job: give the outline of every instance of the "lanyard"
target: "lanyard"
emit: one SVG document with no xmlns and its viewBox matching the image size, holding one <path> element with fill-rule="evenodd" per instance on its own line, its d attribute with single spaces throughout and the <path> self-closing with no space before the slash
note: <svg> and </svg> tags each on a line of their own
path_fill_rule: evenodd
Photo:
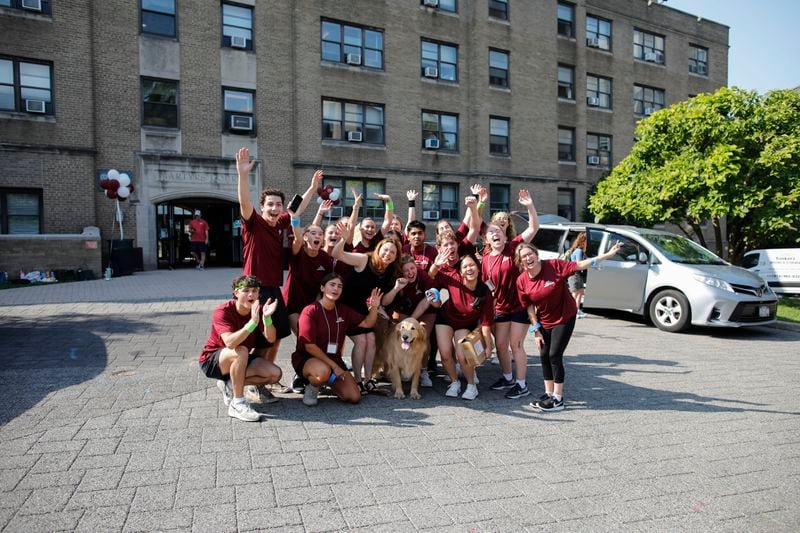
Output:
<svg viewBox="0 0 800 533">
<path fill-rule="evenodd" d="M 328 332 L 328 347 L 335 343 L 331 342 L 331 330 L 327 316 L 327 312 L 320 302 L 318 302 L 323 313 L 323 316 L 325 320 Z M 340 325 L 338 312 L 338 308 L 335 303 L 334 308 L 336 319 L 336 331 L 337 331 L 335 339 L 337 348 L 338 353 L 338 342 L 340 331 Z"/>
<path fill-rule="evenodd" d="M 494 262 L 489 264 L 489 278 L 490 282 L 494 285 L 494 292 L 499 288 L 500 274 L 500 268 L 497 269 L 498 276 L 497 277 L 497 282 L 493 279 L 493 275 L 496 267 L 502 262 L 505 256 L 501 251 Z M 491 255 L 488 257 L 492 257 Z"/>
</svg>

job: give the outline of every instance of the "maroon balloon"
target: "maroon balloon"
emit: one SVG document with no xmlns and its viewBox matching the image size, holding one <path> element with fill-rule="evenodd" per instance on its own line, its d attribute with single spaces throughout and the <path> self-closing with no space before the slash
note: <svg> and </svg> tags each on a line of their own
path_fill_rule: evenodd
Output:
<svg viewBox="0 0 800 533">
<path fill-rule="evenodd" d="M 325 188 L 321 186 L 316 189 L 316 191 L 317 195 L 322 196 L 322 195 L 325 190 Z"/>
<path fill-rule="evenodd" d="M 120 184 L 118 180 L 109 180 L 108 179 L 109 183 L 106 190 L 114 192 L 116 196 L 116 192 L 120 186 Z"/>
<path fill-rule="evenodd" d="M 329 200 L 329 198 L 330 192 L 326 190 L 319 196 L 324 200 Z"/>
<path fill-rule="evenodd" d="M 100 187 L 105 190 L 107 190 L 109 186 L 110 181 L 108 178 L 104 178 L 100 180 Z"/>
<path fill-rule="evenodd" d="M 118 198 L 118 196 L 116 192 L 116 190 L 112 190 L 108 189 L 110 190 L 106 190 L 105 195 L 110 199 L 114 199 Z"/>
<path fill-rule="evenodd" d="M 330 184 L 329 184 L 324 187 L 325 191 L 327 191 L 328 194 L 332 193 L 334 189 L 334 186 Z M 327 199 L 326 197 L 325 199 Z"/>
<path fill-rule="evenodd" d="M 340 199 L 336 199 L 338 200 L 333 201 L 333 205 L 336 206 L 340 205 L 341 204 L 341 200 Z"/>
</svg>

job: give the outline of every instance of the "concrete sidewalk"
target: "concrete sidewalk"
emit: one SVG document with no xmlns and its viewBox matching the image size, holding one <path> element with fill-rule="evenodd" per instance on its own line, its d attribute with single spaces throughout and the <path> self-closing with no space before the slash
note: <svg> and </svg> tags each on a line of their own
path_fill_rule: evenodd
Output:
<svg viewBox="0 0 800 533">
<path fill-rule="evenodd" d="M 445 384 L 437 379 L 419 402 L 370 395 L 358 407 L 323 398 L 315 409 L 303 406 L 298 395 L 284 395 L 280 403 L 263 407 L 262 423 L 249 424 L 229 418 L 213 382 L 202 376 L 195 360 L 207 335 L 212 308 L 229 296 L 233 269 L 146 272 L 123 278 L 0 291 L 0 338 L 3 342 L 0 403 L 0 528 L 8 531 L 105 530 L 145 531 L 173 529 L 207 531 L 293 530 L 446 531 L 578 531 L 631 530 L 797 531 L 800 527 L 800 422 L 798 332 L 766 328 L 697 331 L 686 335 L 668 334 L 617 314 L 580 320 L 567 353 L 566 411 L 544 415 L 526 407 L 542 391 L 538 357 L 529 357 L 531 397 L 511 401 L 487 387 L 499 375 L 497 366 L 480 367 L 480 396 L 473 402 L 444 399 Z M 282 344 L 279 360 L 288 382 L 292 373 L 287 362 L 295 343 L 291 337 Z"/>
</svg>

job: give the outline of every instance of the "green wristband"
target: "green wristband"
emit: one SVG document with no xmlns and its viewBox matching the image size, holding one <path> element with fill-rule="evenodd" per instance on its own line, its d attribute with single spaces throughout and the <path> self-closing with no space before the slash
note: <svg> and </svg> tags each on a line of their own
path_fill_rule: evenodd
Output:
<svg viewBox="0 0 800 533">
<path fill-rule="evenodd" d="M 386 208 L 393 211 L 394 209 L 394 204 L 392 200 L 386 202 Z"/>
<path fill-rule="evenodd" d="M 264 326 L 267 327 L 271 326 L 273 323 L 271 316 L 263 316 L 263 318 L 262 318 Z"/>
<path fill-rule="evenodd" d="M 251 319 L 244 327 L 244 329 L 250 333 L 251 333 L 256 330 L 257 326 L 257 322 L 252 321 Z"/>
<path fill-rule="evenodd" d="M 479 201 L 477 204 L 477 208 L 480 209 L 484 208 L 485 207 L 485 203 Z"/>
</svg>

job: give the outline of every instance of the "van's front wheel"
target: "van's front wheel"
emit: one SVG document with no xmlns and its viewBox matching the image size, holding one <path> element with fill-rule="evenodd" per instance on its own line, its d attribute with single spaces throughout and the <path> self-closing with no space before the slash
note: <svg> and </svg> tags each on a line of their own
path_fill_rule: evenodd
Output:
<svg viewBox="0 0 800 533">
<path fill-rule="evenodd" d="M 651 301 L 649 307 L 649 314 L 651 320 L 659 329 L 670 332 L 678 332 L 683 331 L 688 328 L 690 324 L 691 312 L 688 300 L 681 292 L 674 290 L 665 290 L 657 294 Z"/>
</svg>

